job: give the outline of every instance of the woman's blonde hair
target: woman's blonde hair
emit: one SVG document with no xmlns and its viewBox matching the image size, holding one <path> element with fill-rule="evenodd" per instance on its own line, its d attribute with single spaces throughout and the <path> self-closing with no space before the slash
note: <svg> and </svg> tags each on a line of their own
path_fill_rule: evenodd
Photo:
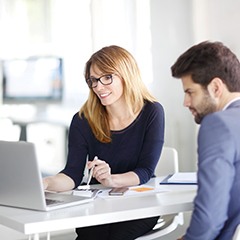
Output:
<svg viewBox="0 0 240 240">
<path fill-rule="evenodd" d="M 157 101 L 150 93 L 147 89 L 142 80 L 138 66 L 133 56 L 126 50 L 118 46 L 113 45 L 111 46 L 105 47 L 93 54 L 88 61 L 85 66 L 85 79 L 87 80 L 90 76 L 90 70 L 91 66 L 97 67 L 103 74 L 111 74 L 115 73 L 122 79 L 123 85 L 123 94 L 128 108 L 131 114 L 134 114 L 140 111 L 143 107 L 145 100 L 152 102 Z M 108 117 L 105 106 L 102 105 L 99 99 L 90 87 L 89 95 L 87 100 L 82 107 L 79 112 L 80 118 L 84 113 L 84 116 L 88 121 L 93 132 L 95 136 L 100 142 L 107 143 L 111 142 L 111 133 L 108 120 Z"/>
</svg>

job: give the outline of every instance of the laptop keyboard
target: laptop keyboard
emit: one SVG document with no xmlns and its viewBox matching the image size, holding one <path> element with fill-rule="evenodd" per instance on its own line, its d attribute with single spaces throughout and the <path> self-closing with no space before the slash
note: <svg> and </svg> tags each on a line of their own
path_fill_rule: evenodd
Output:
<svg viewBox="0 0 240 240">
<path fill-rule="evenodd" d="M 48 199 L 44 199 L 46 200 L 46 204 L 49 205 L 61 203 L 64 201 L 58 200 Z"/>
</svg>

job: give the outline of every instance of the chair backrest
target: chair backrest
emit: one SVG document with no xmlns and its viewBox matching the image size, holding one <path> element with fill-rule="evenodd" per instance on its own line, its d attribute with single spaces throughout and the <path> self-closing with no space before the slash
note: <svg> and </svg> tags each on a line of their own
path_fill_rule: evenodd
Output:
<svg viewBox="0 0 240 240">
<path fill-rule="evenodd" d="M 166 176 L 166 175 L 175 173 L 179 171 L 178 156 L 177 150 L 174 148 L 170 147 L 166 147 L 164 146 L 158 163 L 155 170 L 155 175 L 158 176 Z"/>
<path fill-rule="evenodd" d="M 137 240 L 148 240 L 157 239 L 166 235 L 174 231 L 178 226 L 179 225 L 183 225 L 184 221 L 183 215 L 181 212 L 177 214 L 173 214 L 165 216 L 159 218 L 158 222 L 154 228 L 154 229 L 142 236 L 136 239 Z M 171 147 L 163 147 L 161 155 L 158 163 L 155 170 L 155 175 L 158 176 L 167 176 L 167 175 L 175 173 L 179 171 L 178 160 L 178 155 L 177 150 Z"/>
</svg>

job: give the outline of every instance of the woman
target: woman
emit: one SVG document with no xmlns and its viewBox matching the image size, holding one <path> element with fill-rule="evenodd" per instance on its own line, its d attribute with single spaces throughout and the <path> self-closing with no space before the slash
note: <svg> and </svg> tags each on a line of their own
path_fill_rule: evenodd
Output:
<svg viewBox="0 0 240 240">
<path fill-rule="evenodd" d="M 139 69 L 135 60 L 131 54 L 123 48 L 116 46 L 109 46 L 102 49 L 93 54 L 86 64 L 85 71 L 85 78 L 90 90 L 88 99 L 82 107 L 79 112 L 74 115 L 70 126 L 67 164 L 63 170 L 58 174 L 44 179 L 44 185 L 47 190 L 61 191 L 66 191 L 77 187 L 81 182 L 83 178 L 86 159 L 91 160 L 87 162 L 88 169 L 94 168 L 91 184 L 100 183 L 107 187 L 119 187 L 136 185 L 146 183 L 150 178 L 154 176 L 154 170 L 160 156 L 164 140 L 164 112 L 163 108 L 149 92 L 141 80 Z M 132 240 L 144 234 L 152 229 L 158 220 L 158 217 L 151 218 L 83 228 L 75 229 L 78 235 L 77 239 L 81 240 L 88 239 L 94 240 L 99 238 L 113 240 Z"/>
</svg>

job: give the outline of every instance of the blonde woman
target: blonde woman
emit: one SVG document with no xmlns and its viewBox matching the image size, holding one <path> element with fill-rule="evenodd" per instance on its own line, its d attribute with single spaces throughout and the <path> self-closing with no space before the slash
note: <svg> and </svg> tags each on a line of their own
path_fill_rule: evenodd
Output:
<svg viewBox="0 0 240 240">
<path fill-rule="evenodd" d="M 90 170 L 94 165 L 93 176 L 91 184 L 99 183 L 107 187 L 119 187 L 137 185 L 145 183 L 154 175 L 154 170 L 160 156 L 164 140 L 164 110 L 160 103 L 151 95 L 142 81 L 139 69 L 135 60 L 131 54 L 126 50 L 118 46 L 111 46 L 103 48 L 92 55 L 86 64 L 85 71 L 85 78 L 89 88 L 89 97 L 78 113 L 74 114 L 70 127 L 68 156 L 65 168 L 58 174 L 44 179 L 45 188 L 49 190 L 62 191 L 70 190 L 77 187 L 83 180 L 85 164 L 87 156 L 89 160 L 87 166 Z M 158 217 L 130 221 L 75 229 L 78 235 L 77 239 L 81 240 L 88 239 L 132 240 L 144 234 L 152 229 L 158 220 Z"/>
</svg>

